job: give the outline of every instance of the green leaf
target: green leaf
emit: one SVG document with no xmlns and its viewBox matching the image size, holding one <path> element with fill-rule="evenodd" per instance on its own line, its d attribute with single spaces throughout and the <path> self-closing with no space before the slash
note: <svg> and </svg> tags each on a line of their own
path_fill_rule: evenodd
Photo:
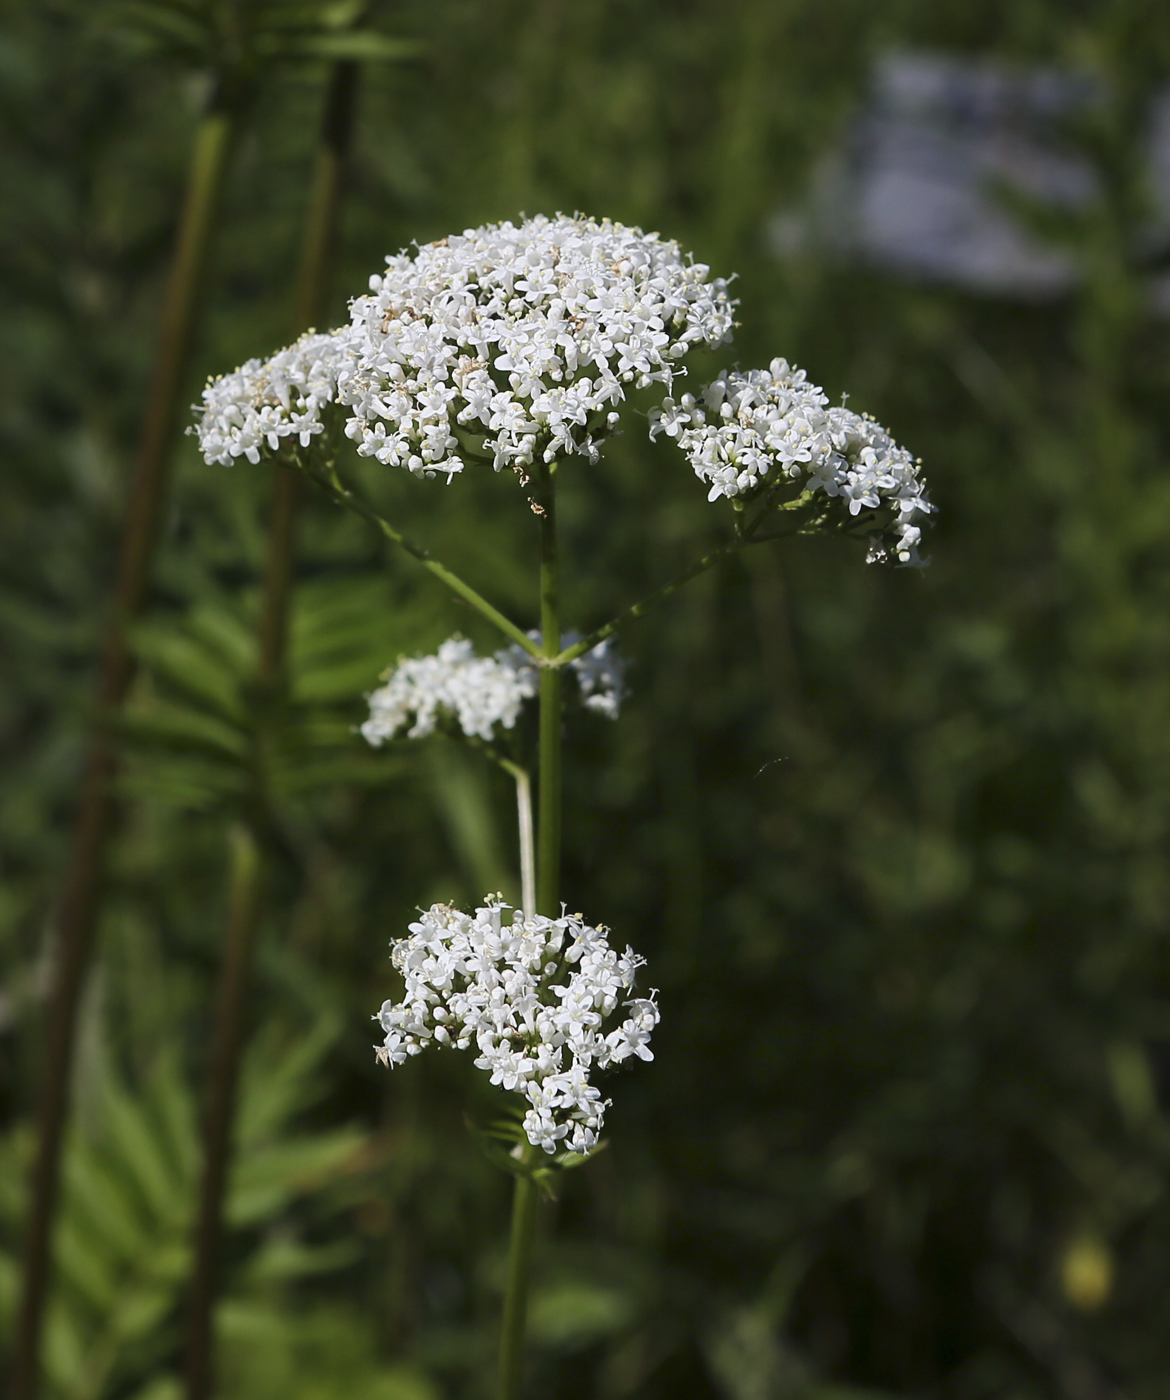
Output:
<svg viewBox="0 0 1170 1400">
<path fill-rule="evenodd" d="M 268 59 L 337 60 L 372 61 L 377 62 L 398 61 L 419 56 L 424 51 L 422 45 L 412 41 L 395 39 L 371 30 L 358 30 L 286 36 L 266 35 L 256 41 L 256 51 Z"/>
<path fill-rule="evenodd" d="M 530 1326 L 534 1339 L 552 1349 L 569 1352 L 581 1349 L 604 1337 L 620 1331 L 631 1321 L 634 1310 L 633 1299 L 624 1291 L 582 1279 L 561 1281 L 535 1290 L 530 1305 Z"/>
<path fill-rule="evenodd" d="M 345 1267 L 360 1257 L 361 1250 L 353 1241 L 341 1241 L 325 1246 L 307 1246 L 294 1239 L 278 1237 L 266 1241 L 255 1253 L 240 1277 L 247 1285 L 267 1284 L 316 1275 Z"/>
<path fill-rule="evenodd" d="M 252 1225 L 277 1213 L 299 1196 L 312 1193 L 345 1169 L 347 1163 L 356 1161 L 369 1136 L 359 1129 L 340 1129 L 331 1133 L 288 1139 L 238 1155 L 233 1167 L 226 1210 L 227 1219 L 234 1226 Z"/>
</svg>

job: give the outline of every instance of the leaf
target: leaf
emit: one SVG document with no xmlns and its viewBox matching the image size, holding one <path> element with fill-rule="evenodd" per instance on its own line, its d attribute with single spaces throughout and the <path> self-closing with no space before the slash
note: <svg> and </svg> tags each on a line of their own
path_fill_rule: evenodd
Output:
<svg viewBox="0 0 1170 1400">
<path fill-rule="evenodd" d="M 395 39 L 371 30 L 356 30 L 289 36 L 265 35 L 255 43 L 257 52 L 266 58 L 313 60 L 396 61 L 419 56 L 424 50 L 422 45 L 412 41 Z"/>
<path fill-rule="evenodd" d="M 250 1150 L 282 1128 L 293 1114 L 302 1109 L 317 1095 L 314 1077 L 325 1056 L 337 1042 L 341 1027 L 337 1017 L 326 1013 L 319 1015 L 315 1022 L 290 1043 L 285 1032 L 278 1031 L 276 1035 L 256 1037 L 245 1058 L 239 1093 L 238 1135 L 241 1146 Z"/>
<path fill-rule="evenodd" d="M 253 1225 L 276 1214 L 297 1197 L 317 1190 L 344 1168 L 346 1162 L 360 1160 L 360 1150 L 368 1140 L 368 1135 L 360 1129 L 340 1129 L 330 1133 L 283 1140 L 266 1148 L 256 1148 L 237 1156 L 232 1171 L 226 1213 L 227 1220 L 234 1226 Z"/>
<path fill-rule="evenodd" d="M 345 1267 L 360 1257 L 360 1248 L 353 1241 L 340 1241 L 326 1246 L 307 1246 L 294 1239 L 279 1237 L 267 1240 L 254 1254 L 242 1274 L 243 1281 L 248 1285 L 270 1284 L 296 1278 L 311 1276 Z"/>
<path fill-rule="evenodd" d="M 146 1110 L 148 1099 L 144 1096 L 132 1098 L 111 1074 L 103 1087 L 103 1115 L 107 1131 L 117 1143 L 123 1168 L 147 1209 L 156 1220 L 172 1219 L 185 1184 L 167 1150 L 156 1124 Z M 153 1087 L 155 1093 L 183 1094 L 187 1090 L 176 1080 L 168 1084 L 156 1081 Z"/>
<path fill-rule="evenodd" d="M 604 1337 L 622 1330 L 633 1318 L 634 1304 L 629 1294 L 619 1289 L 582 1279 L 560 1281 L 536 1290 L 530 1304 L 530 1325 L 534 1339 L 553 1349 L 569 1352 L 581 1349 Z"/>
<path fill-rule="evenodd" d="M 189 626 L 140 627 L 134 636 L 137 654 L 159 677 L 202 709 L 209 710 L 231 723 L 240 724 L 247 718 L 240 694 L 240 682 L 253 669 L 230 651 L 227 655 L 198 633 L 207 628 L 208 620 L 204 609 L 204 616 L 194 615 Z"/>
</svg>

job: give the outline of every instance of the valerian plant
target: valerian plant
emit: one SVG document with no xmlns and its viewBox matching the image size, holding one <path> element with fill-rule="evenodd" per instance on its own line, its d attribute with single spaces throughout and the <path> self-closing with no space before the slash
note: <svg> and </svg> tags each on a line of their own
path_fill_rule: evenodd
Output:
<svg viewBox="0 0 1170 1400">
<path fill-rule="evenodd" d="M 380 1058 L 393 1065 L 433 1043 L 473 1049 L 495 1083 L 524 1095 L 526 1106 L 507 1159 L 517 1177 L 500 1361 L 500 1400 L 519 1393 L 528 1266 L 539 1181 L 596 1149 L 605 1105 L 590 1073 L 631 1058 L 650 1059 L 648 1040 L 660 1013 L 653 996 L 633 996 L 638 955 L 610 947 L 606 931 L 566 912 L 560 901 L 562 674 L 575 666 L 586 703 L 616 711 L 621 681 L 604 681 L 596 667 L 607 639 L 685 583 L 737 551 L 785 532 L 848 529 L 869 537 L 869 559 L 916 565 L 923 521 L 932 511 L 916 462 L 873 420 L 837 405 L 782 358 L 762 370 L 728 370 L 695 393 L 678 392 L 691 351 L 731 341 L 735 306 L 725 282 L 670 241 L 608 220 L 558 216 L 484 226 L 393 256 L 352 304 L 349 324 L 329 334 L 312 334 L 207 385 L 197 430 L 206 460 L 225 464 L 271 457 L 301 471 L 407 551 L 496 627 L 511 646 L 485 659 L 454 638 L 435 657 L 403 662 L 374 696 L 367 738 L 393 735 L 413 715 L 412 733 L 421 737 L 444 713 L 470 737 L 492 744 L 497 724 L 509 730 L 524 699 L 539 698 L 536 890 L 519 911 L 492 897 L 471 915 L 438 904 L 422 914 L 392 953 L 406 996 L 383 1007 Z M 649 418 L 650 434 L 672 438 L 714 502 L 731 503 L 729 538 L 659 588 L 584 636 L 562 633 L 556 503 L 558 474 L 578 458 L 594 461 L 620 425 L 632 390 L 662 392 Z M 355 493 L 340 474 L 339 459 L 348 440 L 359 455 L 422 477 L 452 480 L 478 464 L 513 473 L 539 526 L 539 631 L 527 631 Z"/>
</svg>

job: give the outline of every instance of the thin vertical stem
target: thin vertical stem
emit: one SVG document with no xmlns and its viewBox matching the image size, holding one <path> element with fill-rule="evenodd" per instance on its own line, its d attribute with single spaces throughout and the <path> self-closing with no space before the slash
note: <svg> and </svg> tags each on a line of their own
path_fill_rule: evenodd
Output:
<svg viewBox="0 0 1170 1400">
<path fill-rule="evenodd" d="M 235 1115 L 244 1007 L 256 932 L 262 912 L 265 859 L 252 828 L 241 821 L 231 831 L 232 872 L 227 935 L 216 998 L 216 1014 L 210 1070 L 211 1087 L 205 1125 L 205 1152 L 196 1227 L 196 1247 L 187 1318 L 186 1359 L 186 1393 L 190 1400 L 205 1400 L 212 1394 L 212 1319 L 218 1279 L 222 1211 Z"/>
<path fill-rule="evenodd" d="M 336 239 L 342 180 L 353 128 L 359 69 L 354 61 L 335 63 L 326 96 L 304 234 L 294 309 L 294 332 L 299 334 L 312 328 L 323 311 L 328 287 L 327 268 Z M 261 624 L 259 678 L 277 686 L 283 672 L 294 543 L 293 538 L 300 482 L 298 474 L 279 468 L 275 469 L 265 589 L 265 606 Z"/>
<path fill-rule="evenodd" d="M 229 922 L 216 1001 L 216 1050 L 210 1067 L 205 1152 L 188 1306 L 185 1363 L 187 1400 L 208 1400 L 214 1386 L 214 1317 L 223 1229 L 223 1205 L 231 1161 L 232 1137 L 243 1034 L 244 1001 L 242 991 L 249 977 L 255 931 L 263 911 L 264 860 L 260 856 L 243 866 L 234 861 Z M 265 749 L 270 730 L 279 725 L 286 686 L 285 664 L 293 571 L 299 481 L 296 472 L 276 468 L 259 632 L 256 708 L 253 714 L 254 805 L 257 815 L 267 809 Z M 357 68 L 349 61 L 336 64 L 328 88 L 307 216 L 294 313 L 297 333 L 306 330 L 322 309 L 327 284 L 327 270 L 335 236 L 342 173 L 353 124 Z M 264 837 L 257 829 L 247 837 L 258 853 Z"/>
<path fill-rule="evenodd" d="M 336 240 L 342 181 L 352 137 L 359 72 L 356 61 L 340 61 L 334 65 L 326 97 L 306 222 L 294 315 L 297 333 L 314 327 L 323 312 L 328 285 L 327 270 Z"/>
<path fill-rule="evenodd" d="M 538 911 L 550 918 L 559 915 L 559 892 L 561 829 L 562 673 L 559 667 L 546 666 L 541 669 L 539 693 L 540 714 L 539 725 Z M 540 591 L 542 644 L 544 656 L 551 659 L 557 656 L 561 648 L 559 601 L 559 569 L 555 507 L 555 487 L 551 471 L 546 469 L 540 504 Z"/>
<path fill-rule="evenodd" d="M 37 1145 L 23 1263 L 22 1293 L 9 1386 L 10 1400 L 35 1400 L 40 1380 L 39 1352 L 50 1271 L 50 1245 L 59 1197 L 60 1168 L 78 1009 L 91 955 L 100 907 L 105 852 L 116 819 L 112 785 L 117 767 L 113 723 L 134 673 L 127 629 L 144 608 L 167 487 L 167 467 L 189 359 L 195 320 L 228 158 L 235 131 L 238 107 L 221 105 L 209 110 L 196 131 L 177 238 L 164 299 L 156 356 L 122 540 L 113 614 L 106 636 L 98 690 L 98 713 L 89 742 L 72 854 L 59 914 L 59 945 L 50 1000 L 44 1066 L 37 1113 Z"/>
<path fill-rule="evenodd" d="M 295 540 L 295 528 L 299 491 L 299 478 L 294 471 L 277 467 L 274 471 L 267 556 L 259 631 L 258 676 L 266 700 L 276 699 L 272 692 L 283 689 Z"/>
<path fill-rule="evenodd" d="M 527 919 L 536 914 L 536 868 L 531 784 L 528 772 L 518 766 L 513 769 L 516 784 L 517 798 L 522 898 L 522 910 Z"/>
<path fill-rule="evenodd" d="M 536 909 L 551 918 L 559 913 L 559 897 L 562 713 L 561 668 L 543 666 L 540 677 L 539 808 Z M 528 1175 L 518 1175 L 515 1186 L 507 1279 L 501 1333 L 498 1400 L 518 1400 L 521 1382 L 528 1293 L 528 1280 L 538 1192 L 534 1181 Z M 559 571 L 555 510 L 555 490 L 552 468 L 543 468 L 539 503 L 540 537 L 540 587 L 542 650 L 545 657 L 554 658 L 560 650 Z M 527 1166 L 536 1149 L 525 1143 L 523 1161 Z M 522 834 L 525 819 L 518 781 Z M 526 881 L 525 904 L 529 898 Z"/>
<path fill-rule="evenodd" d="M 515 1181 L 510 1241 L 499 1361 L 498 1400 L 518 1400 L 521 1382 L 527 1307 L 529 1272 L 539 1190 L 532 1178 L 526 1175 L 518 1175 Z M 526 1146 L 525 1158 L 536 1149 Z"/>
</svg>

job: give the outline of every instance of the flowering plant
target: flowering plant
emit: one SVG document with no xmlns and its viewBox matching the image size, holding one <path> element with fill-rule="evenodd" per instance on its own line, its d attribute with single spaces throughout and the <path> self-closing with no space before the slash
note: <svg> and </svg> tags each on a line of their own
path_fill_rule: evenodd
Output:
<svg viewBox="0 0 1170 1400">
<path fill-rule="evenodd" d="M 197 432 L 206 458 L 226 464 L 269 456 L 312 477 L 330 496 L 367 519 L 493 624 L 511 646 L 482 658 L 460 637 L 446 641 L 435 656 L 402 660 L 372 697 L 365 737 L 379 744 L 409 725 L 409 735 L 422 738 L 444 717 L 472 741 L 492 746 L 499 730 L 512 731 L 524 700 L 539 699 L 538 828 L 534 856 L 527 765 L 495 754 L 517 778 L 523 895 L 522 913 L 491 897 L 473 916 L 435 904 L 394 945 L 392 961 L 404 980 L 404 997 L 383 1005 L 381 1059 L 392 1066 L 433 1043 L 472 1049 L 495 1083 L 524 1095 L 527 1107 L 509 1159 L 517 1176 L 500 1367 L 500 1400 L 518 1394 L 527 1266 L 542 1158 L 567 1164 L 596 1148 L 605 1106 L 590 1073 L 631 1057 L 650 1059 L 647 1042 L 660 1014 L 654 997 L 629 997 L 640 958 L 611 949 L 604 931 L 566 914 L 560 900 L 563 673 L 574 670 L 586 706 L 616 716 L 622 687 L 608 639 L 680 586 L 738 550 L 772 537 L 762 527 L 782 515 L 800 530 L 860 529 L 871 537 L 870 559 L 917 564 L 922 522 L 932 511 L 916 462 L 873 420 L 838 406 L 781 358 L 764 370 L 727 370 L 699 392 L 675 394 L 691 350 L 731 340 L 734 306 L 725 283 L 667 239 L 603 219 L 543 217 L 474 229 L 392 257 L 352 304 L 349 324 L 326 335 L 311 333 L 265 361 L 254 360 L 206 387 Z M 562 634 L 556 504 L 558 471 L 574 458 L 595 460 L 633 390 L 661 390 L 649 434 L 674 440 L 713 501 L 730 501 L 733 527 L 727 541 L 587 635 Z M 336 465 L 348 439 L 360 456 L 425 477 L 455 478 L 477 461 L 515 474 L 539 527 L 539 628 L 529 632 L 355 493 Z"/>
</svg>

